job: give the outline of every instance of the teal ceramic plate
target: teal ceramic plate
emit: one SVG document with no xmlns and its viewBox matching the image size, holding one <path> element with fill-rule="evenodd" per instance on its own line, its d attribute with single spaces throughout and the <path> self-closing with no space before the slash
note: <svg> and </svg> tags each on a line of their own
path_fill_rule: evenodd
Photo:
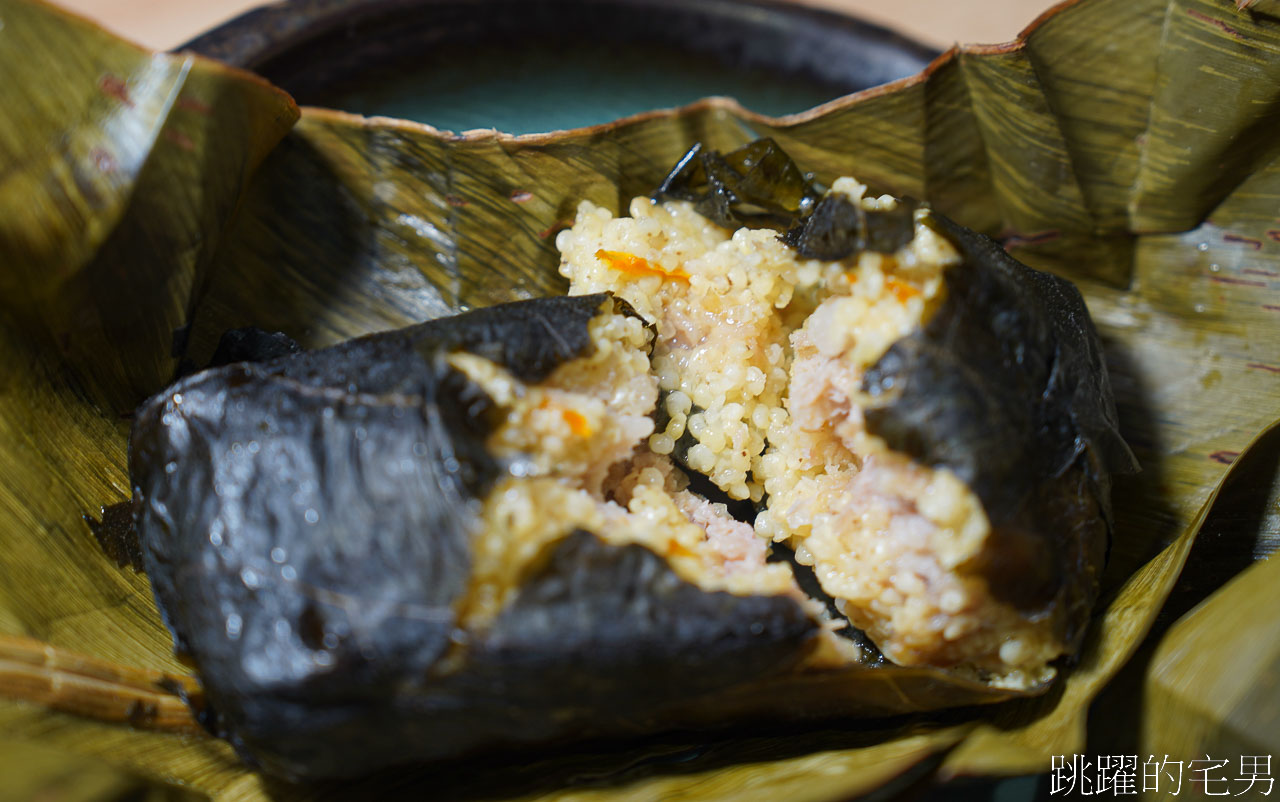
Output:
<svg viewBox="0 0 1280 802">
<path fill-rule="evenodd" d="M 729 95 L 754 111 L 774 116 L 802 111 L 842 95 L 920 72 L 936 54 L 933 50 L 884 29 L 850 17 L 778 0 L 690 2 L 675 0 L 295 0 L 254 10 L 188 43 L 185 48 L 255 70 L 292 93 L 303 104 L 410 119 L 453 131 L 492 127 L 511 133 L 529 133 L 598 124 L 639 112 L 682 105 L 707 95 Z"/>
</svg>

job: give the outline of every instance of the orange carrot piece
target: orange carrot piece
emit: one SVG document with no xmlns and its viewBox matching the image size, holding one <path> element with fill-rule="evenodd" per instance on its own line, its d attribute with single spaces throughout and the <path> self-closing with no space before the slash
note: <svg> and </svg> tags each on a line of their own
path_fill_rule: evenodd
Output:
<svg viewBox="0 0 1280 802">
<path fill-rule="evenodd" d="M 628 253 L 600 249 L 595 253 L 596 257 L 606 262 L 610 268 L 629 275 L 642 277 L 655 275 L 687 282 L 690 276 L 687 272 L 679 268 L 668 270 L 661 265 Z"/>
<path fill-rule="evenodd" d="M 694 552 L 677 541 L 672 540 L 667 543 L 667 556 L 674 556 L 689 557 L 696 556 Z"/>
<path fill-rule="evenodd" d="M 569 409 L 562 409 L 562 416 L 574 434 L 580 437 L 588 437 L 592 432 L 592 428 L 587 418 L 575 410 Z"/>
<path fill-rule="evenodd" d="M 912 285 L 894 278 L 890 277 L 886 279 L 886 287 L 900 302 L 904 302 L 911 298 L 921 294 L 921 290 Z"/>
<path fill-rule="evenodd" d="M 582 437 L 590 436 L 594 430 L 586 417 L 577 411 L 570 408 L 563 407 L 547 397 L 538 404 L 538 409 L 554 409 L 560 413 L 563 419 L 575 435 Z"/>
</svg>

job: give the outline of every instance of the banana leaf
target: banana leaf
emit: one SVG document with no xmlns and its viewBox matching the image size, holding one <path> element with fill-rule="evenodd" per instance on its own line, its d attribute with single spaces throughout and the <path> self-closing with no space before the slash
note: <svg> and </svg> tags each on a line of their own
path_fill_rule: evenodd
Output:
<svg viewBox="0 0 1280 802">
<path fill-rule="evenodd" d="M 1280 744 L 1280 618 L 1265 613 L 1280 603 L 1280 559 L 1269 558 L 1253 564 L 1198 607 L 1177 621 L 1155 651 L 1143 694 L 1150 704 L 1150 714 L 1142 721 L 1141 754 L 1180 756 L 1197 759 L 1211 755 L 1214 763 L 1227 758 L 1225 770 L 1212 775 L 1239 778 L 1237 756 L 1274 755 Z M 1270 508 L 1275 510 L 1275 492 L 1267 494 Z M 1221 791 L 1222 783 L 1213 783 L 1212 790 Z M 1233 791 L 1239 792 L 1240 784 L 1232 781 Z"/>
<path fill-rule="evenodd" d="M 171 375 L 169 356 L 205 280 L 213 250 L 254 168 L 295 122 L 299 111 L 289 97 L 255 76 L 189 55 L 154 54 L 117 39 L 88 22 L 45 6 L 6 1 L 1 7 L 0 59 L 6 78 L 0 95 L 8 111 L 0 127 L 0 232 L 6 268 L 0 278 L 0 303 L 30 341 L 39 331 L 95 391 L 114 393 L 96 399 L 124 411 L 132 408 L 135 397 Z"/>
<path fill-rule="evenodd" d="M 1181 571 L 1194 537 L 1234 461 L 1280 410 L 1280 139 L 1280 20 L 1225 0 L 1078 0 L 1055 7 L 1008 46 L 954 48 L 918 77 L 847 97 L 790 118 L 767 119 L 720 98 L 577 131 L 512 137 L 489 131 L 455 134 L 412 123 L 313 109 L 263 158 L 291 120 L 291 106 L 261 85 L 190 57 L 145 57 L 83 23 L 24 0 L 0 0 L 1 42 L 22 19 L 63 48 L 39 60 L 5 42 L 0 62 L 59 63 L 57 52 L 131 54 L 149 64 L 175 58 L 218 89 L 200 103 L 226 114 L 185 136 L 202 162 L 168 156 L 170 115 L 158 101 L 150 143 L 101 123 L 87 128 L 115 148 L 138 147 L 137 169 L 99 205 L 69 176 L 55 188 L 35 183 L 51 173 L 32 155 L 46 139 L 71 143 L 102 100 L 76 95 L 55 109 L 6 84 L 10 109 L 36 108 L 0 122 L 1 186 L 0 260 L 11 266 L 4 276 L 0 461 L 0 567 L 0 633 L 33 637 L 53 648 L 182 677 L 142 576 L 104 557 L 80 514 L 127 498 L 122 412 L 162 385 L 183 358 L 202 364 L 225 329 L 248 324 L 284 330 L 308 347 L 481 305 L 563 291 L 553 239 L 583 198 L 616 210 L 653 189 L 693 140 L 724 151 L 766 135 L 824 180 L 851 173 L 890 193 L 924 198 L 954 219 L 999 237 L 1018 258 L 1073 278 L 1082 289 L 1104 339 L 1125 433 L 1146 471 L 1116 486 L 1116 533 L 1102 597 L 1079 663 L 1046 695 L 958 713 L 840 724 L 809 732 L 763 730 L 720 740 L 677 736 L 524 759 L 494 771 L 430 770 L 375 787 L 532 798 L 842 798 L 923 775 L 1044 772 L 1052 755 L 1082 753 L 1089 703 L 1136 649 Z M 72 753 L 98 757 L 224 799 L 348 793 L 350 788 L 284 789 L 244 769 L 225 744 L 197 736 L 127 729 L 24 702 L 0 702 L 0 729 Z M 50 201 L 45 217 L 18 216 L 32 198 L 90 198 L 74 205 Z M 0 690 L 19 674 L 0 657 Z M 82 69 L 94 88 L 102 68 Z"/>
<path fill-rule="evenodd" d="M 1242 9 L 1248 9 L 1260 13 L 1266 13 L 1275 16 L 1280 14 L 1280 3 L 1275 0 L 1237 0 L 1237 5 Z"/>
</svg>

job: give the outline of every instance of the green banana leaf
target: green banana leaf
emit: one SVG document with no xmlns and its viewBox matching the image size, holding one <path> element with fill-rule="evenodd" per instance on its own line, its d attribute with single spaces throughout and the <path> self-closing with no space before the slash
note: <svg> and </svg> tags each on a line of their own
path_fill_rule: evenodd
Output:
<svg viewBox="0 0 1280 802">
<path fill-rule="evenodd" d="M 60 650 L 181 676 L 143 577 L 105 558 L 80 514 L 128 498 L 123 411 L 163 384 L 182 357 L 202 363 L 225 328 L 249 324 L 284 330 L 311 346 L 480 305 L 564 290 L 553 240 L 583 198 L 616 210 L 653 187 L 694 140 L 724 150 L 767 135 L 822 179 L 851 173 L 889 192 L 923 198 L 962 222 L 997 236 L 1023 261 L 1067 275 L 1081 286 L 1104 338 L 1125 432 L 1146 470 L 1116 489 L 1117 527 L 1102 598 L 1079 664 L 1046 695 L 968 711 L 884 722 L 847 722 L 814 732 L 761 732 L 704 743 L 676 736 L 511 762 L 499 771 L 430 770 L 375 786 L 549 799 L 684 798 L 837 799 L 923 776 L 1047 771 L 1052 755 L 1082 753 L 1089 703 L 1136 649 L 1177 578 L 1201 523 L 1237 456 L 1280 415 L 1280 44 L 1280 20 L 1225 0 L 1078 0 L 1057 6 L 1010 45 L 953 49 L 918 77 L 840 99 L 792 118 L 765 119 L 721 98 L 582 130 L 516 137 L 486 131 L 457 135 L 418 124 L 311 109 L 265 158 L 293 118 L 288 100 L 237 73 L 192 58 L 145 55 L 78 21 L 26 0 L 0 0 L 0 65 L 56 64 L 68 74 L 29 93 L 7 81 L 0 89 L 9 109 L 32 109 L 0 120 L 0 263 L 5 264 L 0 335 L 0 527 L 2 572 L 0 632 L 35 638 Z M 352 788 L 284 789 L 242 768 L 226 745 L 208 738 L 123 728 L 20 702 L 0 702 L 0 730 L 71 753 L 93 756 L 224 799 L 348 793 Z M 115 148 L 129 174 L 83 182 L 96 149 Z M 179 99 L 199 87 L 203 114 L 189 121 Z M 165 98 L 159 64 L 182 64 Z M 0 694 L 19 672 L 0 655 Z M 122 102 L 110 75 L 134 75 Z M 20 50 L 4 39 L 29 28 Z"/>
<path fill-rule="evenodd" d="M 1248 9 L 1255 12 L 1269 14 L 1273 16 L 1280 16 L 1280 3 L 1275 0 L 1237 0 L 1238 7 L 1242 9 Z"/>
<path fill-rule="evenodd" d="M 139 393 L 148 392 L 172 373 L 169 357 L 177 331 L 190 316 L 217 243 L 253 170 L 299 117 L 289 96 L 253 76 L 203 59 L 152 53 L 117 39 L 88 22 L 45 6 L 7 1 L 0 5 L 0 58 L 5 77 L 0 95 L 7 111 L 0 125 L 0 231 L 5 269 L 0 276 L 0 302 L 29 342 L 38 330 L 95 390 L 117 391 L 103 401 L 128 411 Z"/>
<path fill-rule="evenodd" d="M 1237 756 L 1272 755 L 1280 748 L 1280 618 L 1263 613 L 1280 605 L 1280 560 L 1273 557 L 1253 564 L 1212 597 L 1178 621 L 1156 648 L 1143 693 L 1150 701 L 1150 714 L 1142 722 L 1142 754 L 1182 756 L 1197 759 L 1207 756 L 1231 761 L 1223 774 L 1236 779 Z M 1232 792 L 1239 792 L 1240 784 L 1232 782 Z M 1223 783 L 1215 783 L 1211 790 L 1220 791 Z M 1223 653 L 1232 655 L 1231 660 L 1220 659 Z M 1269 499 L 1274 510 L 1275 493 Z"/>
</svg>

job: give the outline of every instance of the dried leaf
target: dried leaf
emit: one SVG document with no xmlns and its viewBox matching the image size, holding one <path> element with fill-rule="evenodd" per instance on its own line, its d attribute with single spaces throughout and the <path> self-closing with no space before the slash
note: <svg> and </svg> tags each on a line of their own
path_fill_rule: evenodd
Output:
<svg viewBox="0 0 1280 802">
<path fill-rule="evenodd" d="M 0 399 L 2 571 L 25 580 L 0 586 L 0 628 L 126 664 L 178 672 L 144 580 L 101 556 L 79 514 L 125 497 L 124 430 L 113 407 L 94 407 L 85 396 L 120 402 L 167 379 L 169 332 L 191 324 L 187 355 L 202 363 L 224 329 L 251 324 L 286 332 L 310 347 L 475 306 L 563 290 L 553 238 L 583 198 L 615 210 L 660 184 L 664 172 L 695 140 L 723 153 L 766 135 L 824 182 L 849 173 L 888 191 L 925 199 L 959 221 L 1004 238 L 1014 255 L 1077 280 L 1104 338 L 1125 434 L 1147 470 L 1116 488 L 1117 535 L 1100 605 L 1079 665 L 1044 697 L 1002 704 L 916 736 L 893 727 L 858 736 L 814 733 L 723 742 L 734 756 L 696 754 L 672 770 L 660 745 L 638 745 L 593 789 L 527 792 L 540 798 L 728 798 L 748 787 L 761 796 L 835 799 L 865 791 L 930 755 L 950 773 L 1043 771 L 1052 755 L 1082 752 L 1088 703 L 1138 646 L 1181 569 L 1197 529 L 1237 454 L 1275 420 L 1280 403 L 1280 154 L 1272 132 L 1280 118 L 1280 21 L 1267 15 L 1269 0 L 1241 13 L 1230 0 L 1076 0 L 1049 13 L 1011 46 L 957 49 L 916 78 L 845 98 L 798 116 L 769 121 L 721 99 L 578 131 L 513 138 L 486 132 L 457 138 L 420 125 L 310 109 L 239 195 L 240 213 L 225 232 L 221 223 L 268 136 L 211 151 L 220 161 L 144 181 L 163 158 L 142 158 L 133 192 L 103 183 L 104 212 L 76 238 L 29 238 L 47 222 L 13 212 L 33 183 L 0 184 L 0 254 L 28 266 L 4 278 L 6 318 L 0 334 L 0 374 L 10 378 Z M 17 703 L 0 708 L 6 728 L 77 753 L 99 754 L 226 799 L 257 798 L 269 791 L 220 744 L 112 728 Z M 276 95 L 232 81 L 239 88 L 202 97 L 215 110 L 218 97 L 250 97 L 237 120 L 286 120 Z M 238 177 L 174 204 L 189 216 L 156 217 L 193 175 Z M 4 0 L 5 34 L 34 7 Z M 127 309 L 146 318 L 136 338 L 114 325 Z M 47 113 L 73 116 L 103 101 L 71 99 Z M 0 122 L 0 147 L 35 165 L 31 147 L 16 148 Z M 564 756 L 562 783 L 592 758 Z M 519 766 L 507 766 L 506 780 L 535 788 Z M 69 348 L 58 345 L 69 321 L 83 321 Z M 228 79 L 194 61 L 186 80 L 204 69 L 212 86 Z M 142 86 L 166 86 L 163 76 L 125 84 L 142 99 Z M 59 187 L 73 187 L 85 168 L 67 168 Z M 657 778 L 616 767 L 646 762 Z M 31 98 L 6 95 L 6 108 L 24 108 Z M 78 230 L 54 215 L 49 231 Z"/>
</svg>

